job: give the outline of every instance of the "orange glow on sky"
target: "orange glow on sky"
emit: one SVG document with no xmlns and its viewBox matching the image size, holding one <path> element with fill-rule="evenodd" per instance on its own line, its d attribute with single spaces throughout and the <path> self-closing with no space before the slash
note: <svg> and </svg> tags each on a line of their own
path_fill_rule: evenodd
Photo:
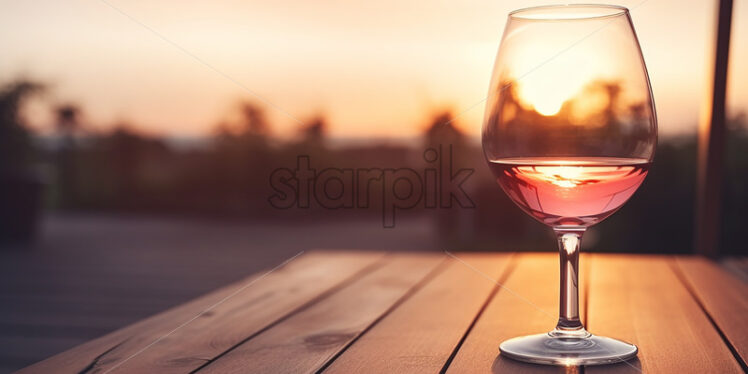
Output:
<svg viewBox="0 0 748 374">
<path fill-rule="evenodd" d="M 403 2 L 399 1 L 286 1 L 261 2 L 232 0 L 174 2 L 161 0 L 147 1 L 108 0 L 138 22 L 97 0 L 52 1 L 41 0 L 32 2 L 3 2 L 0 9 L 0 81 L 4 82 L 23 75 L 49 82 L 52 89 L 44 99 L 47 104 L 72 101 L 82 105 L 89 126 L 111 126 L 123 120 L 151 133 L 171 135 L 206 135 L 243 100 L 259 101 L 249 90 L 278 108 L 265 106 L 277 136 L 291 136 L 301 122 L 321 113 L 327 117 L 332 135 L 343 137 L 417 136 L 427 124 L 426 115 L 446 106 L 463 115 L 456 122 L 471 135 L 478 135 L 494 58 L 508 11 L 548 1 Z M 676 0 L 644 1 L 620 1 L 630 8 L 650 73 L 662 133 L 695 131 L 705 80 L 706 47 L 711 37 L 714 5 L 709 1 L 684 4 Z M 736 1 L 731 56 L 729 108 L 733 111 L 748 109 L 748 4 Z M 540 97 L 529 82 L 524 95 L 533 96 L 537 110 L 552 115 L 564 97 Z M 41 104 L 31 107 L 32 121 L 43 129 L 52 119 Z M 166 41 L 146 29 L 156 30 Z"/>
<path fill-rule="evenodd" d="M 518 66 L 531 67 L 528 73 L 523 73 L 520 79 L 515 83 L 518 95 L 525 109 L 532 109 L 545 116 L 551 116 L 558 113 L 565 102 L 580 94 L 584 87 L 597 79 L 604 79 L 605 61 L 598 59 L 590 59 L 580 66 L 579 62 L 572 59 L 565 59 L 563 55 L 555 58 L 553 62 L 538 67 L 538 61 L 546 61 L 548 52 L 542 53 L 546 46 L 542 48 L 519 48 L 515 57 Z M 584 49 L 584 44 L 577 47 Z"/>
</svg>

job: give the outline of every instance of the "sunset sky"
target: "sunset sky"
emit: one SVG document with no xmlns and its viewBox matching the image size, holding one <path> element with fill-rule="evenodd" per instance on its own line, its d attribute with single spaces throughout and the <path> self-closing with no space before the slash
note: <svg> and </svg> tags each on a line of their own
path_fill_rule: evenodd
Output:
<svg viewBox="0 0 748 374">
<path fill-rule="evenodd" d="M 101 129 L 124 121 L 150 133 L 177 136 L 207 135 L 218 121 L 230 114 L 240 100 L 262 102 L 278 136 L 292 135 L 300 122 L 320 113 L 328 118 L 333 137 L 395 137 L 416 135 L 423 130 L 428 112 L 447 107 L 460 114 L 459 125 L 471 134 L 479 133 L 492 66 L 508 11 L 543 3 L 547 1 L 379 1 L 251 1 L 229 0 L 205 1 L 45 0 L 23 1 L 0 0 L 0 82 L 24 76 L 50 83 L 51 91 L 29 110 L 34 124 L 43 129 L 51 123 L 47 107 L 58 102 L 75 102 L 83 108 L 86 125 Z M 621 1 L 631 12 L 651 77 L 662 134 L 694 131 L 706 81 L 707 47 L 711 44 L 715 5 L 710 0 L 685 3 L 676 0 Z M 729 111 L 748 110 L 748 0 L 735 1 L 731 55 Z"/>
</svg>

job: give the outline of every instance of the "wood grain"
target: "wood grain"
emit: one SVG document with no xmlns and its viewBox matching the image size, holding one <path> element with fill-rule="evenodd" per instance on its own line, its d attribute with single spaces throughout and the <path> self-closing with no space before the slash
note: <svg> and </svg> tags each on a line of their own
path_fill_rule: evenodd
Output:
<svg viewBox="0 0 748 374">
<path fill-rule="evenodd" d="M 519 336 L 547 332 L 553 329 L 557 321 L 559 290 L 559 262 L 557 253 L 518 255 L 514 268 L 503 286 L 494 297 L 476 323 L 448 368 L 447 373 L 569 373 L 577 371 L 577 368 L 568 368 L 526 364 L 499 356 L 498 346 L 502 341 Z M 581 259 L 582 265 L 588 259 L 584 254 Z M 585 274 L 580 271 L 580 280 L 584 280 Z M 579 294 L 584 298 L 584 291 Z"/>
<path fill-rule="evenodd" d="M 497 254 L 456 254 L 457 259 L 450 259 L 449 265 L 437 278 L 430 282 L 364 335 L 329 366 L 324 373 L 357 373 L 361 372 L 380 373 L 435 373 L 441 370 L 496 286 L 496 282 L 506 271 L 510 256 Z"/>
<path fill-rule="evenodd" d="M 676 257 L 676 263 L 689 287 L 695 295 L 701 304 L 741 358 L 744 368 L 748 357 L 748 285 L 723 270 L 713 262 L 703 257 L 689 256 Z"/>
<path fill-rule="evenodd" d="M 348 252 L 310 252 L 267 276 L 259 274 L 24 369 L 22 373 L 103 373 L 113 368 L 123 372 L 198 373 L 311 372 L 322 370 L 331 373 L 376 372 L 408 373 L 437 372 L 446 366 L 447 373 L 575 373 L 581 369 L 526 364 L 499 357 L 498 346 L 501 341 L 518 336 L 545 332 L 553 328 L 557 318 L 558 298 L 558 259 L 556 253 L 503 255 L 499 254 L 457 254 L 460 261 L 437 254 L 395 254 Z M 628 363 L 583 368 L 586 373 L 739 373 L 744 371 L 724 340 L 728 340 L 738 356 L 745 360 L 748 323 L 748 286 L 707 259 L 684 257 L 582 254 L 580 275 L 582 316 L 591 332 L 632 342 L 640 346 L 639 358 Z M 176 331 L 174 329 L 257 278 L 258 282 Z M 171 334 L 149 348 L 149 344 L 173 330 Z M 499 279 L 501 288 L 490 279 Z"/>
<path fill-rule="evenodd" d="M 57 355 L 21 370 L 21 373 L 103 373 L 116 366 L 126 372 L 187 372 L 198 367 L 244 339 L 298 308 L 333 289 L 350 277 L 373 270 L 383 258 L 384 254 L 373 252 L 311 252 L 303 255 L 266 276 L 258 274 L 187 303 Z M 203 311 L 254 280 L 259 280 L 254 284 L 140 353 L 136 354 L 158 339 L 196 316 Z M 129 360 L 120 366 L 124 360 Z"/>
<path fill-rule="evenodd" d="M 435 275 L 441 268 L 436 267 L 444 261 L 444 254 L 395 255 L 387 264 L 359 279 L 322 302 L 314 305 L 296 314 L 280 324 L 247 341 L 201 369 L 198 373 L 310 373 L 319 369 L 391 308 L 421 282 L 431 279 L 428 275 Z"/>
<path fill-rule="evenodd" d="M 586 374 L 606 373 L 742 373 L 741 368 L 707 317 L 674 272 L 665 256 L 602 255 L 595 254 L 591 263 L 588 327 L 592 333 L 620 339 L 636 344 L 639 348 L 638 360 L 625 364 L 586 367 Z"/>
</svg>

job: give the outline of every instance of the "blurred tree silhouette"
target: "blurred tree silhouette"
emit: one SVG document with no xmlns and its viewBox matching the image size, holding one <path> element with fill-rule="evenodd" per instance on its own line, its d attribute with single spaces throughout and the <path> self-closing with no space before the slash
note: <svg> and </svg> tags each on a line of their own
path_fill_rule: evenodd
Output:
<svg viewBox="0 0 748 374">
<path fill-rule="evenodd" d="M 301 137 L 301 142 L 316 147 L 323 147 L 327 131 L 327 124 L 323 115 L 318 115 L 308 123 L 303 125 L 299 130 Z"/>
<path fill-rule="evenodd" d="M 264 137 L 268 135 L 270 127 L 267 122 L 264 112 L 258 105 L 250 102 L 242 103 L 242 109 L 243 119 L 240 123 L 240 132 L 249 136 L 259 136 Z"/>
<path fill-rule="evenodd" d="M 69 210 L 129 211 L 229 218 L 274 219 L 290 222 L 311 218 L 316 220 L 358 216 L 374 218 L 372 225 L 381 219 L 381 208 L 386 187 L 375 180 L 366 195 L 368 209 L 325 209 L 312 199 L 310 207 L 284 210 L 274 209 L 266 200 L 273 192 L 269 185 L 269 176 L 277 168 L 296 169 L 298 156 L 308 156 L 313 169 L 319 172 L 327 168 L 365 170 L 409 168 L 419 173 L 427 169 L 437 170 L 448 183 L 455 170 L 467 168 L 475 171 L 462 186 L 475 204 L 475 209 L 426 207 L 424 198 L 418 206 L 401 213 L 432 218 L 446 247 L 457 249 L 500 250 L 554 250 L 548 229 L 528 217 L 506 197 L 487 168 L 481 145 L 463 134 L 449 110 L 435 111 L 427 118 L 420 143 L 397 145 L 383 143 L 345 144 L 331 147 L 327 138 L 328 121 L 320 114 L 298 128 L 298 137 L 284 141 L 271 136 L 271 125 L 260 105 L 244 101 L 231 118 L 218 124 L 213 135 L 202 147 L 183 149 L 172 147 L 163 139 L 138 133 L 130 124 L 117 124 L 110 132 L 94 133 L 81 128 L 81 107 L 69 104 L 53 108 L 60 147 L 49 149 L 47 155 L 59 176 L 53 185 L 59 198 L 58 208 Z M 696 149 L 695 136 L 660 139 L 656 159 L 642 187 L 620 211 L 592 229 L 583 245 L 599 251 L 654 252 L 691 252 L 692 238 Z M 742 235 L 748 209 L 748 159 L 744 156 L 748 143 L 748 125 L 744 114 L 731 118 L 726 160 L 723 248 L 729 253 L 740 253 L 747 248 Z M 41 85 L 29 82 L 16 82 L 0 90 L 0 170 L 21 169 L 33 161 L 33 140 L 20 113 L 23 100 L 42 89 Z M 598 108 L 601 121 L 630 121 L 646 126 L 647 110 L 637 103 L 617 103 L 618 88 L 615 83 L 600 82 L 587 88 L 597 92 L 605 106 Z M 574 123 L 544 116 L 522 107 L 509 89 L 501 100 L 510 100 L 507 126 L 521 126 L 521 121 L 545 121 L 545 131 L 572 131 Z M 517 131 L 517 136 L 537 138 L 536 147 L 547 147 L 542 133 Z M 568 101 L 560 110 L 570 118 L 575 104 Z M 439 194 L 438 186 L 424 186 L 424 194 Z M 352 192 L 354 181 L 345 180 L 342 188 Z M 581 147 L 598 147 L 594 139 L 588 139 Z"/>
<path fill-rule="evenodd" d="M 37 150 L 26 122 L 22 115 L 22 105 L 28 100 L 30 96 L 43 91 L 43 86 L 35 82 L 24 80 L 20 80 L 0 87 L 0 183 L 2 187 L 0 195 L 0 242 L 9 241 L 27 241 L 33 239 L 42 205 L 43 187 L 42 179 L 36 164 L 38 163 Z"/>
<path fill-rule="evenodd" d="M 490 135 L 493 131 L 502 131 L 503 139 L 501 149 L 492 150 L 494 158 L 513 157 L 518 154 L 595 155 L 608 155 L 646 153 L 651 145 L 648 140 L 649 119 L 651 114 L 649 106 L 639 102 L 626 102 L 623 97 L 620 83 L 614 81 L 598 80 L 587 84 L 580 93 L 564 101 L 557 114 L 544 115 L 536 111 L 532 105 L 523 102 L 518 93 L 516 81 L 505 81 L 502 86 L 507 87 L 492 99 L 502 102 L 502 113 L 493 113 L 488 119 L 485 133 Z M 625 130 L 629 141 L 624 142 L 621 134 Z M 584 136 L 578 136 L 581 126 L 585 126 Z"/>
<path fill-rule="evenodd" d="M 56 117 L 56 128 L 59 138 L 59 145 L 57 149 L 55 158 L 57 170 L 58 199 L 58 203 L 62 208 L 74 207 L 78 205 L 78 177 L 77 168 L 79 163 L 76 159 L 77 157 L 76 142 L 74 136 L 80 125 L 80 110 L 75 104 L 63 104 L 58 106 L 53 110 Z"/>
<path fill-rule="evenodd" d="M 62 104 L 55 108 L 55 112 L 57 120 L 57 130 L 61 133 L 70 136 L 79 128 L 80 109 L 75 104 L 71 104 Z"/>
<path fill-rule="evenodd" d="M 217 204 L 222 210 L 239 214 L 248 210 L 257 210 L 265 207 L 264 200 L 253 198 L 265 191 L 264 184 L 259 183 L 259 179 L 270 174 L 272 162 L 272 150 L 269 143 L 270 126 L 261 107 L 253 102 L 245 102 L 240 104 L 239 112 L 240 116 L 236 123 L 224 123 L 214 139 L 215 152 L 211 162 L 210 184 L 208 188 L 218 192 L 222 201 Z M 235 130 L 226 132 L 226 128 Z"/>
<path fill-rule="evenodd" d="M 455 119 L 451 111 L 446 110 L 437 113 L 432 117 L 431 122 L 425 131 L 424 136 L 425 142 L 427 146 L 440 145 L 448 145 L 450 144 L 460 146 L 464 144 L 465 140 L 464 134 L 455 125 Z"/>
<path fill-rule="evenodd" d="M 7 173 L 14 173 L 25 172 L 33 160 L 35 151 L 33 145 L 30 131 L 21 113 L 22 104 L 32 95 L 41 92 L 44 86 L 32 81 L 21 80 L 7 85 L 0 90 L 0 172 Z"/>
</svg>

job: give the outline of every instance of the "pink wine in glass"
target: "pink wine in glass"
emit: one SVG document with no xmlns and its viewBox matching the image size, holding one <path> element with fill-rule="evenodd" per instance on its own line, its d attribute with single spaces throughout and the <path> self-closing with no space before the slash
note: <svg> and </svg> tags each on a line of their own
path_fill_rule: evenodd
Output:
<svg viewBox="0 0 748 374">
<path fill-rule="evenodd" d="M 595 157 L 573 157 L 567 158 L 545 157 L 533 157 L 531 158 L 509 158 L 490 160 L 489 165 L 499 184 L 515 203 L 536 219 L 550 226 L 590 226 L 599 222 L 613 213 L 630 198 L 646 177 L 650 163 L 647 159 Z"/>
</svg>

